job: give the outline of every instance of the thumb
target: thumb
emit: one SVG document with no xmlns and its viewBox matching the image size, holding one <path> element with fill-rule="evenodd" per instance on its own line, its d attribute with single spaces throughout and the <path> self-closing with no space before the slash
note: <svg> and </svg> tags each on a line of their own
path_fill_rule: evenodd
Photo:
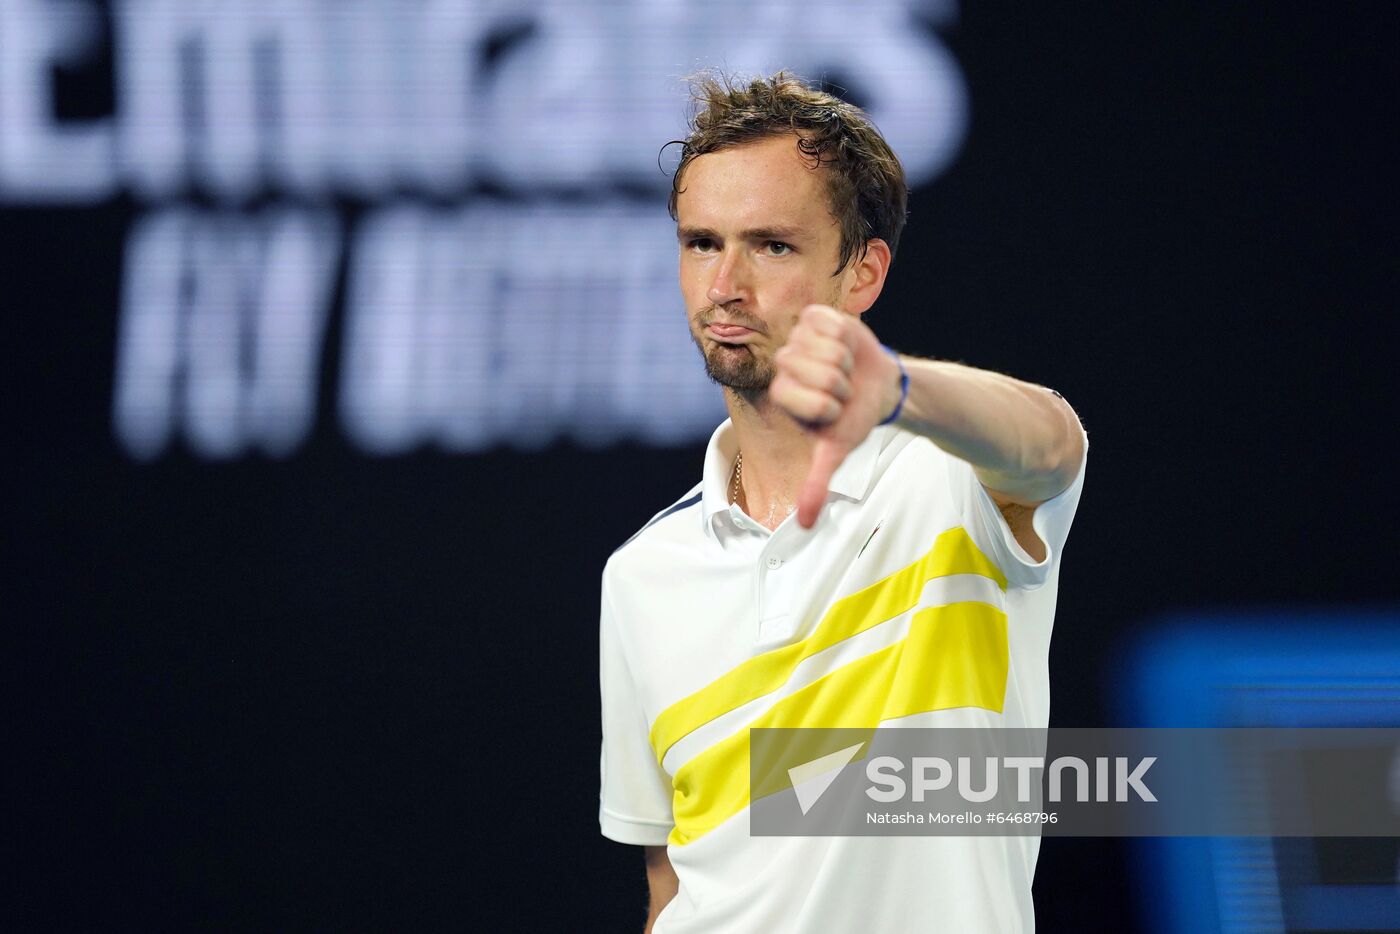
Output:
<svg viewBox="0 0 1400 934">
<path fill-rule="evenodd" d="M 798 497 L 798 523 L 804 528 L 810 529 L 814 524 L 826 500 L 831 478 L 849 452 L 848 446 L 835 439 L 823 437 L 818 439 L 813 450 L 812 462 Z"/>
</svg>

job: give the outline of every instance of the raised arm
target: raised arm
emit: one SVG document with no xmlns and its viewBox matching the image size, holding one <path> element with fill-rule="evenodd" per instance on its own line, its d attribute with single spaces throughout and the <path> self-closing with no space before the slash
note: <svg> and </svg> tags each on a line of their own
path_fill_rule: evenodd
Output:
<svg viewBox="0 0 1400 934">
<path fill-rule="evenodd" d="M 1052 390 L 998 373 L 951 362 L 900 357 L 910 380 L 909 394 L 897 422 L 902 427 L 930 438 L 944 450 L 972 464 L 979 480 L 997 499 L 1029 506 L 1048 500 L 1069 486 L 1081 462 L 1084 442 L 1077 417 L 1067 402 Z"/>
<path fill-rule="evenodd" d="M 909 378 L 909 389 L 898 418 L 899 426 L 922 435 L 973 466 L 979 479 L 1003 510 L 1018 506 L 1027 511 L 1070 486 L 1083 457 L 1083 436 L 1076 414 L 1054 391 L 996 373 L 949 362 L 895 356 L 884 349 L 870 329 L 857 317 L 823 305 L 805 307 L 798 325 L 775 357 L 777 374 L 770 388 L 771 398 L 816 434 L 811 468 L 798 500 L 798 518 L 803 527 L 812 527 L 826 495 L 832 474 L 854 448 L 896 408 L 901 396 L 901 365 Z"/>
</svg>

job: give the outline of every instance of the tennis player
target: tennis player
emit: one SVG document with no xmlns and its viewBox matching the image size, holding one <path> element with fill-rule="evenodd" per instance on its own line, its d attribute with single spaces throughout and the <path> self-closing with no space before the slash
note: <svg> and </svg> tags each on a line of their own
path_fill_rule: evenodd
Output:
<svg viewBox="0 0 1400 934">
<path fill-rule="evenodd" d="M 696 84 L 697 111 L 674 178 L 670 207 L 677 224 L 680 284 L 693 337 L 709 375 L 722 386 L 729 417 L 710 438 L 699 483 L 656 515 L 612 555 L 603 573 L 600 635 L 602 712 L 600 823 L 605 837 L 643 847 L 651 901 L 645 929 L 663 934 L 771 934 L 775 932 L 1018 932 L 1034 930 L 1031 888 L 1039 845 L 1038 836 L 763 837 L 749 833 L 749 729 L 755 727 L 1046 727 L 1049 707 L 1048 654 L 1061 555 L 1082 489 L 1088 440 L 1073 409 L 1053 390 L 957 363 L 898 354 L 883 345 L 867 321 L 890 272 L 906 217 L 906 185 L 900 163 L 865 113 L 784 73 L 742 84 L 709 77 Z M 933 302 L 904 312 L 937 316 Z"/>
</svg>

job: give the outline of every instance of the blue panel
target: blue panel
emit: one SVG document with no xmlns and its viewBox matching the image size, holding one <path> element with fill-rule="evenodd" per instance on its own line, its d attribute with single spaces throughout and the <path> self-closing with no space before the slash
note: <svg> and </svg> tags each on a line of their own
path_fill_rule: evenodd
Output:
<svg viewBox="0 0 1400 934">
<path fill-rule="evenodd" d="M 1310 885 L 1298 887 L 1289 894 L 1289 918 L 1297 927 L 1310 930 L 1395 931 L 1400 913 L 1400 890 L 1395 886 L 1359 886 Z"/>
<path fill-rule="evenodd" d="M 1165 618 L 1131 648 L 1111 676 L 1112 709 L 1123 711 L 1122 726 L 1169 727 L 1400 727 L 1400 609 L 1298 610 L 1235 612 L 1216 611 Z M 1315 859 L 1302 858 L 1303 867 L 1277 867 L 1272 840 L 1176 838 L 1136 840 L 1134 870 L 1145 929 L 1165 934 L 1230 934 L 1237 930 L 1400 930 L 1400 901 L 1393 886 L 1335 885 L 1300 876 Z"/>
</svg>

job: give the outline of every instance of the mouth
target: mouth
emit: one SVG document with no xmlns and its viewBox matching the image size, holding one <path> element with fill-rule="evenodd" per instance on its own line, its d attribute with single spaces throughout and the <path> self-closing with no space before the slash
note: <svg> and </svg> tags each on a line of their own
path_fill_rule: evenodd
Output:
<svg viewBox="0 0 1400 934">
<path fill-rule="evenodd" d="M 741 325 L 712 323 L 705 328 L 708 336 L 719 342 L 734 344 L 745 343 L 751 336 L 759 332 Z"/>
</svg>

